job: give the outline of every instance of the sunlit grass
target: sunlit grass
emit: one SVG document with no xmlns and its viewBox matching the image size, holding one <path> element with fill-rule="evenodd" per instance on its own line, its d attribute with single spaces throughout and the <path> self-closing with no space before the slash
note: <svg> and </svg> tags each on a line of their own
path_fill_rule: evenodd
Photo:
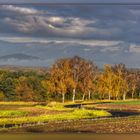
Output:
<svg viewBox="0 0 140 140">
<path fill-rule="evenodd" d="M 124 101 L 113 101 L 108 104 L 115 104 L 122 105 L 120 104 L 125 105 L 140 105 L 140 100 L 128 100 Z"/>
<path fill-rule="evenodd" d="M 47 105 L 46 106 L 38 105 L 34 106 L 37 108 L 47 109 L 45 110 L 52 110 L 63 111 L 74 110 L 71 108 L 65 108 L 64 106 L 65 104 L 55 102 L 51 102 Z"/>
<path fill-rule="evenodd" d="M 49 121 L 67 120 L 77 119 L 78 121 L 78 119 L 93 118 L 107 116 L 111 116 L 111 114 L 105 111 L 93 110 L 94 111 L 82 109 L 78 109 L 70 113 L 57 114 L 53 115 L 44 115 L 31 117 L 27 116 L 29 117 L 12 118 L 6 118 L 0 119 L 0 125 L 14 124 L 17 125 L 15 124 L 34 123 L 41 123 Z"/>
<path fill-rule="evenodd" d="M 0 117 L 22 117 L 27 115 L 28 113 L 24 111 L 8 110 L 0 110 Z"/>
<path fill-rule="evenodd" d="M 93 117 L 99 117 L 106 116 L 110 116 L 112 115 L 108 112 L 103 110 L 90 110 L 82 109 L 78 109 L 74 111 L 73 114 L 74 115 L 84 117 L 82 116 Z"/>
<path fill-rule="evenodd" d="M 38 103 L 36 102 L 22 102 L 18 101 L 20 102 L 0 102 L 0 105 L 34 105 Z"/>
</svg>

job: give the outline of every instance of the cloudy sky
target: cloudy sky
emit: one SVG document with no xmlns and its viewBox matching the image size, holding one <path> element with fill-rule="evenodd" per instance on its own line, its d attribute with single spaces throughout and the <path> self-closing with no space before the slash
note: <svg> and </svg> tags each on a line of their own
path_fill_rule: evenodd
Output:
<svg viewBox="0 0 140 140">
<path fill-rule="evenodd" d="M 41 2 L 45 3 L 43 2 L 47 3 L 45 2 L 50 3 L 89 3 L 87 2 L 92 3 L 123 3 L 121 2 L 129 3 L 130 2 L 131 3 L 138 2 L 136 3 L 140 2 L 139 0 L 116 0 L 118 1 L 114 0 L 69 0 L 71 1 L 65 0 L 0 0 L 0 2 L 7 3 L 15 2 L 22 3 L 27 3 L 31 2 L 32 3 L 37 3 L 35 2 L 39 3 L 43 3 Z"/>
<path fill-rule="evenodd" d="M 135 67 L 140 68 L 140 5 L 62 5 L 49 5 L 45 4 L 41 5 L 28 4 L 16 5 L 2 5 L 1 3 L 0 8 L 0 65 L 11 65 L 34 66 L 48 66 L 52 64 L 56 59 L 60 58 L 73 56 L 78 55 L 87 59 L 95 61 L 100 68 L 103 64 L 108 63 L 112 64 L 117 63 L 125 63 L 129 67 Z"/>
</svg>

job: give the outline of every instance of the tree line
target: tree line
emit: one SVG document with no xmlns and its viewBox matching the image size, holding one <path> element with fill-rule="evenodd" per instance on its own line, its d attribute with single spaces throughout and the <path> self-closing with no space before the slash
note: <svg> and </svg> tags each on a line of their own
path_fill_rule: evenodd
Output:
<svg viewBox="0 0 140 140">
<path fill-rule="evenodd" d="M 41 102 L 42 101 L 56 100 L 64 102 L 66 100 L 72 100 L 73 102 L 76 100 L 85 100 L 98 99 L 119 100 L 129 98 L 140 98 L 140 70 L 134 70 L 126 68 L 125 64 L 120 63 L 112 66 L 108 64 L 104 65 L 104 67 L 101 71 L 94 62 L 77 56 L 70 58 L 66 58 L 58 59 L 49 69 L 44 72 L 40 74 L 34 71 L 27 71 L 25 72 L 21 70 L 16 71 L 12 72 L 8 70 L 0 70 L 0 101 L 37 101 Z"/>
</svg>

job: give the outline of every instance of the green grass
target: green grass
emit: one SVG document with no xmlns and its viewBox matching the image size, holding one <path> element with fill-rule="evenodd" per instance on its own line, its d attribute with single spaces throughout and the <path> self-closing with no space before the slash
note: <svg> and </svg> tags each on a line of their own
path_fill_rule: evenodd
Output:
<svg viewBox="0 0 140 140">
<path fill-rule="evenodd" d="M 89 117 L 93 117 L 93 118 L 97 117 L 110 116 L 112 115 L 106 111 L 102 110 L 91 110 L 81 109 L 77 109 L 73 112 L 73 116 L 74 115 L 81 117 L 85 116 Z"/>
<path fill-rule="evenodd" d="M 0 102 L 0 105 L 36 105 L 38 103 L 36 102 L 20 102 L 22 101 L 16 102 L 11 102 L 13 101 L 9 102 L 11 101 L 7 102 Z"/>
<path fill-rule="evenodd" d="M 50 102 L 47 106 L 37 105 L 34 107 L 39 108 L 40 108 L 48 110 L 52 110 L 63 111 L 74 110 L 71 108 L 65 108 L 64 105 L 66 104 L 54 102 Z"/>
<path fill-rule="evenodd" d="M 140 105 L 140 100 L 131 100 L 133 101 L 129 100 L 131 101 L 116 101 L 109 103 L 106 104 L 115 104 L 118 105 L 116 104 L 120 105 L 122 104 L 123 105 Z"/>
<path fill-rule="evenodd" d="M 8 110 L 0 110 L 0 117 L 19 117 L 26 116 L 28 113 L 24 111 Z"/>
<path fill-rule="evenodd" d="M 93 110 L 94 111 L 89 110 L 81 109 L 80 110 L 76 110 L 71 113 L 67 113 L 52 115 L 45 115 L 30 117 L 26 116 L 28 117 L 12 118 L 6 118 L 0 119 L 0 125 L 4 125 L 11 124 L 15 125 L 17 124 L 34 123 L 38 123 L 51 121 L 66 120 L 78 119 L 93 118 L 107 116 L 111 116 L 111 114 L 105 111 Z"/>
</svg>

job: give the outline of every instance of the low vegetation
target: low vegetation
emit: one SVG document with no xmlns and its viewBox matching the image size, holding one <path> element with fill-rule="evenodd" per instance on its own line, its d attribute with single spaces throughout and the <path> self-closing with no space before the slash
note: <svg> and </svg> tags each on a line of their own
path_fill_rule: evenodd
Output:
<svg viewBox="0 0 140 140">
<path fill-rule="evenodd" d="M 120 111 L 123 111 L 123 107 L 127 107 L 129 111 L 133 105 L 136 106 L 135 104 L 138 101 L 126 101 L 125 100 L 126 104 L 118 104 L 117 105 L 118 101 L 110 101 L 110 103 L 107 101 L 96 101 L 92 102 L 84 102 L 80 104 L 82 105 L 80 109 L 77 108 L 78 103 L 73 104 L 69 102 L 67 103 L 50 102 L 48 105 L 43 104 L 31 106 L 23 105 L 26 107 L 21 106 L 19 108 L 18 103 L 14 103 L 9 106 L 8 104 L 0 106 L 0 132 L 54 132 L 79 132 L 77 131 L 85 132 L 83 131 L 92 132 L 112 132 L 118 132 L 118 128 L 115 128 L 116 120 L 118 125 L 120 132 L 127 132 L 122 129 L 125 128 L 122 124 L 127 122 L 129 124 L 133 127 L 132 121 L 135 122 L 139 125 L 139 119 L 138 112 L 134 118 L 136 119 L 133 121 L 132 116 L 128 117 L 124 117 L 124 119 L 117 118 L 113 118 L 112 115 L 109 110 L 107 111 L 103 110 L 102 106 L 106 106 L 107 105 L 106 109 L 109 109 L 111 107 L 115 108 L 116 106 L 116 109 L 121 108 L 122 110 Z M 15 110 L 9 110 L 11 106 L 14 106 Z M 98 106 L 101 106 L 100 110 L 96 110 L 96 106 L 98 109 Z M 67 105 L 71 106 L 69 107 L 71 108 L 66 108 Z M 127 121 L 123 120 L 127 118 L 128 118 Z M 131 102 L 132 105 L 130 107 L 130 102 Z M 110 128 L 107 124 L 111 125 Z M 109 130 L 113 128 L 115 130 Z M 72 107 L 75 105 L 77 107 Z M 138 105 L 137 105 L 138 108 L 140 106 Z M 4 110 L 1 109 L 4 107 Z M 105 128 L 106 126 L 107 130 Z M 134 130 L 137 131 L 137 129 Z M 128 104 L 126 103 L 129 102 Z"/>
<path fill-rule="evenodd" d="M 113 101 L 108 104 L 114 104 L 127 105 L 140 105 L 140 100 L 130 100 L 126 101 L 117 101 L 113 102 Z"/>
<path fill-rule="evenodd" d="M 17 101 L 13 102 L 15 101 L 11 101 L 5 102 L 7 101 L 3 102 L 1 100 L 0 105 L 6 105 L 4 106 L 8 105 L 12 105 L 12 106 L 16 105 L 20 106 L 21 105 L 28 106 L 32 106 L 38 104 L 38 102 L 27 102 L 23 101 L 25 102 L 19 101 Z"/>
<path fill-rule="evenodd" d="M 82 117 L 80 118 L 85 117 L 89 118 L 92 117 L 90 118 L 94 117 L 93 118 L 107 116 L 111 116 L 111 114 L 106 111 L 102 110 L 91 110 L 81 109 L 79 110 L 75 110 L 72 114 L 77 116 L 78 117 Z"/>
<path fill-rule="evenodd" d="M 22 117 L 28 115 L 28 113 L 24 111 L 8 110 L 0 110 L 0 118 L 7 117 Z"/>
<path fill-rule="evenodd" d="M 75 119 L 73 120 L 78 119 L 93 118 L 107 116 L 111 116 L 111 114 L 105 111 L 99 111 L 83 110 L 76 110 L 71 113 L 60 114 L 52 115 L 44 115 L 32 117 L 28 117 L 12 118 L 6 118 L 0 119 L 0 124 L 2 127 L 6 127 L 4 126 L 9 124 L 14 126 L 17 125 L 29 124 L 34 123 L 42 123 L 50 121 L 70 120 Z"/>
</svg>

